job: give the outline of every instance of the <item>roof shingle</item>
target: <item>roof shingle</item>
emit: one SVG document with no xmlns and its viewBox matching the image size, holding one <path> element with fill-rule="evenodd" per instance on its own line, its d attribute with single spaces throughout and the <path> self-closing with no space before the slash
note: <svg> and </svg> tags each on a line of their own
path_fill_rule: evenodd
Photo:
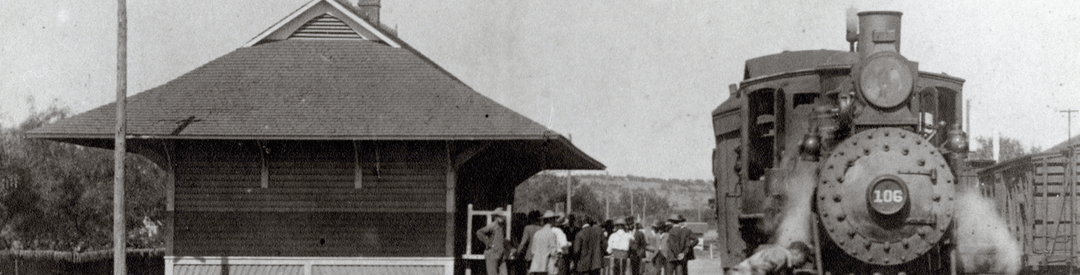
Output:
<svg viewBox="0 0 1080 275">
<path fill-rule="evenodd" d="M 127 130 L 130 135 L 154 138 L 279 139 L 530 139 L 547 137 L 547 128 L 481 95 L 418 54 L 406 48 L 396 48 L 371 41 L 313 40 L 286 40 L 238 49 L 163 85 L 127 98 Z M 32 138 L 112 138 L 115 121 L 115 104 L 108 104 L 79 115 L 30 131 Z"/>
</svg>

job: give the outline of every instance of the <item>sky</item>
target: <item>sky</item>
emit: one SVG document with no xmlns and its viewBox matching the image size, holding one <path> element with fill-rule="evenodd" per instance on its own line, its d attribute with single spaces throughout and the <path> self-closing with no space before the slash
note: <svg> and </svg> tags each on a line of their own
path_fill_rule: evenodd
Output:
<svg viewBox="0 0 1080 275">
<path fill-rule="evenodd" d="M 727 98 L 728 86 L 741 80 L 745 59 L 787 51 L 823 49 L 845 50 L 845 10 L 852 6 L 859 11 L 892 10 L 903 12 L 901 55 L 918 62 L 921 70 L 965 78 L 964 96 L 970 103 L 971 137 L 999 135 L 1018 139 L 1026 146 L 1050 147 L 1066 140 L 1068 119 L 1061 111 L 1080 107 L 1080 1 L 1042 1 L 1037 4 L 1010 1 L 748 1 L 616 0 L 589 1 L 537 0 L 507 1 L 480 0 L 456 1 L 382 0 L 381 22 L 397 29 L 399 37 L 480 93 L 572 139 L 574 144 L 609 168 L 601 173 L 677 179 L 710 179 L 713 141 L 710 112 Z M 47 1 L 9 0 L 0 2 L 0 126 L 12 127 L 32 112 L 56 105 L 80 113 L 116 100 L 116 45 L 117 5 L 115 1 Z M 160 85 L 240 47 L 309 0 L 152 1 L 128 0 L 128 95 L 132 95 Z M 1072 125 L 1074 135 L 1080 134 L 1080 113 L 1075 114 Z"/>
</svg>

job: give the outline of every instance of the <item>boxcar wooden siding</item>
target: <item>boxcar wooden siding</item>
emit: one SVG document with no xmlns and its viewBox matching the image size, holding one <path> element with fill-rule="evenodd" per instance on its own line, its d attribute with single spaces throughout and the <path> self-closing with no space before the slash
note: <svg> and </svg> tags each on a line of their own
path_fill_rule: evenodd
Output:
<svg viewBox="0 0 1080 275">
<path fill-rule="evenodd" d="M 177 211 L 174 254 L 178 256 L 216 255 L 225 256 L 305 256 L 336 257 L 377 256 L 444 256 L 446 213 L 409 213 L 299 212 L 193 212 Z"/>
</svg>

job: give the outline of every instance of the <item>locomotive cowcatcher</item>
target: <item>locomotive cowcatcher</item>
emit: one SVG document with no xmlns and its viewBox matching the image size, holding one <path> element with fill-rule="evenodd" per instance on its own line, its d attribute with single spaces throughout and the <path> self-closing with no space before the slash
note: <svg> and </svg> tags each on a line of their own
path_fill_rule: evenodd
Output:
<svg viewBox="0 0 1080 275">
<path fill-rule="evenodd" d="M 852 44 L 849 51 L 826 50 L 788 51 L 746 60 L 743 81 L 730 86 L 731 96 L 712 112 L 716 145 L 713 154 L 720 250 L 726 270 L 752 255 L 759 246 L 777 242 L 778 221 L 793 215 L 783 207 L 806 212 L 806 243 L 811 248 L 807 263 L 794 267 L 794 273 L 825 274 L 956 274 L 953 198 L 968 149 L 968 137 L 961 129 L 962 78 L 918 71 L 918 64 L 901 55 L 901 12 L 858 12 L 857 31 L 851 19 L 846 39 Z M 801 177 L 813 180 L 793 181 L 796 162 L 813 164 L 812 174 Z M 806 196 L 806 205 L 792 205 L 798 196 Z M 813 192 L 790 192 L 799 189 Z"/>
</svg>

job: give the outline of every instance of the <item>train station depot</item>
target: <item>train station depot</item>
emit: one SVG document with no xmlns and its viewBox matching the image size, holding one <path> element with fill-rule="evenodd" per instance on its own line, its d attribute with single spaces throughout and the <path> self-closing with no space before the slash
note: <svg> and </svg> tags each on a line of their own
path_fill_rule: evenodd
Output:
<svg viewBox="0 0 1080 275">
<path fill-rule="evenodd" d="M 449 274 L 464 272 L 467 208 L 488 209 L 512 204 L 516 185 L 544 169 L 604 169 L 603 165 L 573 145 L 568 139 L 478 93 L 394 35 L 378 22 L 379 0 L 362 0 L 354 6 L 333 0 L 312 0 L 238 49 L 162 85 L 127 98 L 127 150 L 150 158 L 167 172 L 166 274 Z M 113 149 L 116 122 L 114 102 L 31 131 L 29 137 Z"/>
</svg>

